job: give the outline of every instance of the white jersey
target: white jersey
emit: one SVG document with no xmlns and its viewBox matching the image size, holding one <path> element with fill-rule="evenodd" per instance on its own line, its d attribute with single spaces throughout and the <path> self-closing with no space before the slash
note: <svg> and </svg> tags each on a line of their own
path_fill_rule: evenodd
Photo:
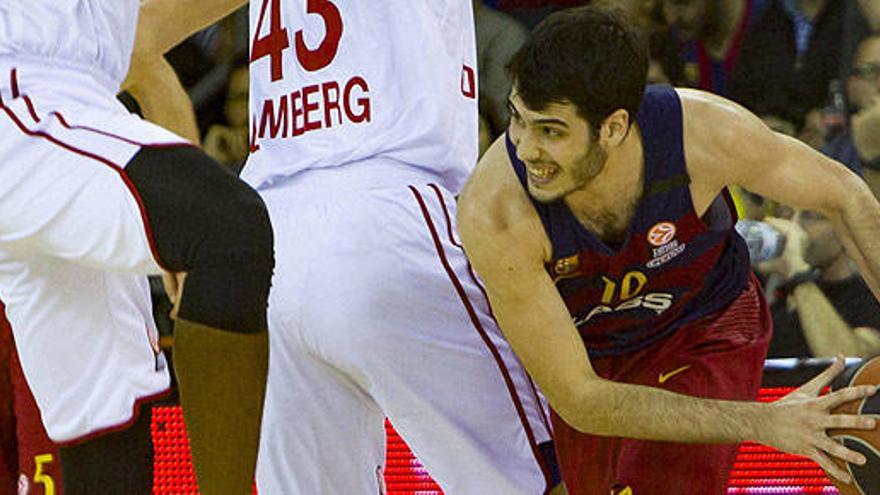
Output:
<svg viewBox="0 0 880 495">
<path fill-rule="evenodd" d="M 116 93 L 127 72 L 133 46 L 140 0 L 0 0 L 0 57 L 13 56 L 20 60 L 24 58 L 51 60 L 55 64 L 62 63 L 92 74 L 112 92 Z"/>
<path fill-rule="evenodd" d="M 471 0 L 254 0 L 250 2 L 251 155 L 242 176 L 254 187 L 306 170 L 331 167 L 372 158 L 390 159 L 425 169 L 451 191 L 457 192 L 476 162 L 478 124 L 475 35 Z"/>
</svg>

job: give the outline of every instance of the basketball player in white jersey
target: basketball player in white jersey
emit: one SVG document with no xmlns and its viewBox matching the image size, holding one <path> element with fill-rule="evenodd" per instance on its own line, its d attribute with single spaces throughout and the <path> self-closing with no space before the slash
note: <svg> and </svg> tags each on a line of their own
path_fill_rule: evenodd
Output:
<svg viewBox="0 0 880 495">
<path fill-rule="evenodd" d="M 254 0 L 250 5 L 251 155 L 242 175 L 265 199 L 275 231 L 277 265 L 269 305 L 271 359 L 257 476 L 260 495 L 382 493 L 385 456 L 383 418 L 386 414 L 447 494 L 541 494 L 554 484 L 544 457 L 552 455 L 542 402 L 497 327 L 481 287 L 471 271 L 454 233 L 455 196 L 476 160 L 477 118 L 474 27 L 471 0 Z M 143 53 L 155 55 L 244 2 L 150 0 L 144 4 L 139 32 Z"/>
<path fill-rule="evenodd" d="M 23 368 L 51 438 L 62 444 L 66 494 L 152 494 L 149 404 L 168 390 L 169 376 L 158 346 L 145 275 L 165 270 L 188 273 L 179 300 L 175 355 L 185 414 L 202 494 L 250 494 L 255 463 L 267 356 L 265 311 L 272 266 L 272 235 L 263 203 L 250 187 L 228 174 L 182 138 L 129 114 L 114 98 L 127 69 L 135 32 L 139 0 L 0 0 L 0 298 L 5 302 Z"/>
</svg>

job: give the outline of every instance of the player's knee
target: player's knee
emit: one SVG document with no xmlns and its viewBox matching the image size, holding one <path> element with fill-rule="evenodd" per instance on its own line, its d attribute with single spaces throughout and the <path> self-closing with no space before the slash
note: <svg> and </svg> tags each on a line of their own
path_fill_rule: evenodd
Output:
<svg viewBox="0 0 880 495">
<path fill-rule="evenodd" d="M 251 332 L 266 329 L 266 311 L 269 287 L 274 264 L 272 231 L 266 206 L 255 191 L 197 149 L 184 148 L 144 149 L 126 166 L 126 172 L 141 195 L 155 239 L 155 246 L 160 262 L 166 269 L 188 273 L 178 315 L 188 320 L 226 330 Z"/>
<path fill-rule="evenodd" d="M 203 242 L 193 250 L 179 313 L 180 317 L 226 330 L 247 332 L 265 330 L 267 301 L 274 263 L 273 248 L 273 235 L 267 210 L 257 193 L 242 183 L 238 183 L 234 194 L 226 197 L 222 205 L 217 206 L 217 220 L 204 234 Z"/>
</svg>

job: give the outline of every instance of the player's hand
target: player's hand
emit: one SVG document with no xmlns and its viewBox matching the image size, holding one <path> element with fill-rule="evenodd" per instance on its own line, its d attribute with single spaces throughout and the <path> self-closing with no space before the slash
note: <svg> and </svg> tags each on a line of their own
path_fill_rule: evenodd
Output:
<svg viewBox="0 0 880 495">
<path fill-rule="evenodd" d="M 163 285 L 166 293 L 173 306 L 170 315 L 172 319 L 176 319 L 179 309 L 181 296 L 186 275 L 186 272 L 179 272 L 175 273 L 163 271 L 162 276 Z"/>
<path fill-rule="evenodd" d="M 206 134 L 202 144 L 203 148 L 207 154 L 222 164 L 225 164 L 245 159 L 248 154 L 248 137 L 246 132 L 240 132 L 234 128 L 218 125 L 211 126 Z"/>
<path fill-rule="evenodd" d="M 867 386 L 848 387 L 820 397 L 821 391 L 831 383 L 844 369 L 844 360 L 839 355 L 834 364 L 805 384 L 776 402 L 769 404 L 771 408 L 770 419 L 766 425 L 768 435 L 759 441 L 783 451 L 809 458 L 818 464 L 831 476 L 845 483 L 851 483 L 851 476 L 830 459 L 834 457 L 859 465 L 863 464 L 867 461 L 863 455 L 845 447 L 827 435 L 827 430 L 840 428 L 869 430 L 875 428 L 875 419 L 865 416 L 846 414 L 831 414 L 831 410 L 842 404 L 870 396 L 876 392 L 877 386 Z"/>
<path fill-rule="evenodd" d="M 760 263 L 757 268 L 763 273 L 779 273 L 786 281 L 798 273 L 810 270 L 812 268 L 804 259 L 806 251 L 810 241 L 806 232 L 799 224 L 790 220 L 773 217 L 765 217 L 764 221 L 778 231 L 785 238 L 785 248 L 779 257 Z"/>
</svg>

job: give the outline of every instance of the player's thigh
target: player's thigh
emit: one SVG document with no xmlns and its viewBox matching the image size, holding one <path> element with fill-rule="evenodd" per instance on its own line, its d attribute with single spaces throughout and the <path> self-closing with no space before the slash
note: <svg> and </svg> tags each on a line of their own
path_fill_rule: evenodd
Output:
<svg viewBox="0 0 880 495">
<path fill-rule="evenodd" d="M 91 267 L 149 273 L 159 270 L 150 250 L 142 211 L 133 192 L 126 184 L 118 170 L 98 160 L 38 141 L 0 164 L 0 243 L 5 249 L 30 255 L 36 253 L 76 262 Z"/>
<path fill-rule="evenodd" d="M 711 324 L 706 328 L 684 328 L 679 338 L 690 338 L 690 345 L 667 352 L 661 349 L 654 356 L 662 356 L 655 366 L 651 366 L 634 381 L 645 385 L 656 386 L 675 392 L 698 397 L 732 400 L 754 400 L 760 386 L 767 343 L 760 331 L 751 336 L 740 336 Z M 671 486 L 675 492 L 686 495 L 721 494 L 725 492 L 728 477 L 738 449 L 738 445 L 698 445 L 628 440 L 622 440 L 618 457 L 615 481 L 623 486 L 631 486 L 634 493 L 657 494 L 668 493 Z"/>
<path fill-rule="evenodd" d="M 341 372 L 296 344 L 281 345 L 282 338 L 272 341 L 270 365 L 257 470 L 257 483 L 260 494 L 271 495 L 382 493 L 379 489 L 384 465 L 385 447 L 383 416 L 369 396 Z M 270 319 L 270 335 L 280 332 L 273 326 Z"/>
<path fill-rule="evenodd" d="M 362 370 L 376 400 L 440 485 L 449 493 L 542 493 L 546 485 L 538 444 L 550 439 L 543 404 L 525 372 L 502 335 L 491 314 L 486 297 L 472 271 L 454 234 L 454 202 L 439 187 L 423 186 L 407 190 L 399 210 L 391 207 L 385 216 L 402 235 L 371 256 L 369 266 L 360 269 L 364 279 L 374 283 L 362 305 L 352 307 L 363 321 L 348 320 L 352 332 L 350 359 Z"/>
<path fill-rule="evenodd" d="M 471 277 L 461 249 L 450 237 L 453 201 L 430 187 L 420 196 L 405 185 L 364 191 L 334 191 L 332 182 L 309 186 L 295 183 L 290 189 L 278 187 L 262 191 L 276 232 L 276 273 L 270 298 L 270 338 L 274 346 L 282 333 L 294 335 L 340 373 L 376 399 L 445 490 L 457 493 L 538 493 L 543 491 L 543 477 L 532 446 L 550 438 L 541 418 L 541 405 L 528 380 L 491 318 L 485 297 Z M 272 360 L 281 352 L 273 346 Z"/>
</svg>

